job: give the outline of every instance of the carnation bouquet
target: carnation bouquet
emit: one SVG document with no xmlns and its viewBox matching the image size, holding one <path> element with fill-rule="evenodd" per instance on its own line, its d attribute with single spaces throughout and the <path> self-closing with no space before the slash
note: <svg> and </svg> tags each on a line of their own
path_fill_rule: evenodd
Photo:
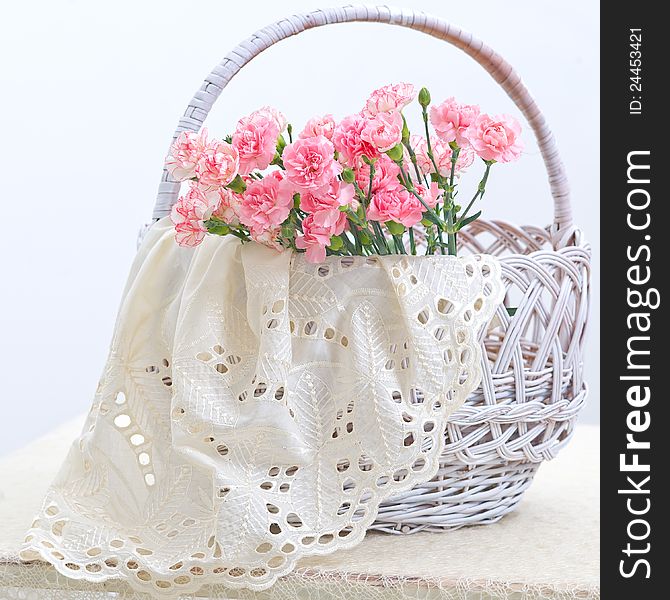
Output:
<svg viewBox="0 0 670 600">
<path fill-rule="evenodd" d="M 207 131 L 181 133 L 171 147 L 165 166 L 176 181 L 188 181 L 188 191 L 181 196 L 170 212 L 179 245 L 198 246 L 207 234 L 235 236 L 243 242 L 254 241 L 277 249 L 305 252 L 308 262 L 322 262 L 327 255 L 415 254 L 419 253 L 456 255 L 456 238 L 459 230 L 479 217 L 482 211 L 472 212 L 475 202 L 484 196 L 492 165 L 517 160 L 522 150 L 519 123 L 510 115 L 492 116 L 482 113 L 477 105 L 462 104 L 451 98 L 432 106 L 429 90 L 422 88 L 417 95 L 412 84 L 402 83 L 385 86 L 372 92 L 361 111 L 337 121 L 330 114 L 310 119 L 297 136 L 281 111 L 266 106 L 239 120 L 233 134 L 222 139 L 210 138 Z M 459 176 L 479 158 L 483 164 L 483 175 L 470 200 L 463 207 L 457 200 Z M 420 135 L 411 134 L 403 111 L 417 98 L 425 131 Z"/>
</svg>

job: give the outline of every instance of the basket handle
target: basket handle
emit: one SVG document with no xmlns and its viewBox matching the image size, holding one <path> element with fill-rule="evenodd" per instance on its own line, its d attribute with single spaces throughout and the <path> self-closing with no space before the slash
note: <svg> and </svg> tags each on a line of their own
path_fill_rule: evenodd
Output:
<svg viewBox="0 0 670 600">
<path fill-rule="evenodd" d="M 520 77 L 506 61 L 489 47 L 469 34 L 439 18 L 409 9 L 403 9 L 384 6 L 349 5 L 313 11 L 285 18 L 258 31 L 231 51 L 205 80 L 190 102 L 173 136 L 173 141 L 183 130 L 198 131 L 219 95 L 236 73 L 256 56 L 275 43 L 309 29 L 329 24 L 360 21 L 386 23 L 414 29 L 448 42 L 464 51 L 480 64 L 504 90 L 523 114 L 535 134 L 547 172 L 554 204 L 554 223 L 552 230 L 555 245 L 566 245 L 572 237 L 572 216 L 567 179 L 554 137 L 543 116 Z M 180 185 L 164 169 L 153 214 L 154 219 L 166 216 L 177 199 Z"/>
</svg>

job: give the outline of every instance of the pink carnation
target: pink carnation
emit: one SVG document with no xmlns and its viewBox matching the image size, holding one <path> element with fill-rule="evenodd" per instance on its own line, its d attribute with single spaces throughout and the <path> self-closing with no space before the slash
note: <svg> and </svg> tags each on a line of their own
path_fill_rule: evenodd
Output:
<svg viewBox="0 0 670 600">
<path fill-rule="evenodd" d="M 374 158 L 379 154 L 374 146 L 361 137 L 363 130 L 367 124 L 367 119 L 360 115 L 351 115 L 343 119 L 336 127 L 333 134 L 332 141 L 336 150 L 340 153 L 341 159 L 344 163 L 354 168 L 358 167 L 361 158 L 364 154 L 369 158 Z"/>
<path fill-rule="evenodd" d="M 402 115 L 397 111 L 379 113 L 369 119 L 365 125 L 361 133 L 361 138 L 373 146 L 380 152 L 386 152 L 401 142 L 402 138 L 403 124 Z"/>
<path fill-rule="evenodd" d="M 183 196 L 173 205 L 170 216 L 175 228 L 175 237 L 178 244 L 182 246 L 194 247 L 200 244 L 206 235 L 207 231 L 204 223 L 218 207 L 217 200 L 209 198 L 197 186 L 192 185 L 186 195 Z"/>
<path fill-rule="evenodd" d="M 399 111 L 412 101 L 416 95 L 413 84 L 399 83 L 387 85 L 372 92 L 366 103 L 363 113 L 366 116 L 371 117 L 381 113 L 395 111 Z"/>
<path fill-rule="evenodd" d="M 182 131 L 174 142 L 171 147 L 165 164 L 168 171 L 174 180 L 179 181 L 183 181 L 194 177 L 197 164 L 207 144 L 207 130 L 203 128 L 202 132 Z"/>
<path fill-rule="evenodd" d="M 428 188 L 423 184 L 417 184 L 414 186 L 416 191 L 427 205 L 432 209 L 434 209 L 444 193 L 444 190 L 440 189 L 436 182 L 431 182 Z"/>
<path fill-rule="evenodd" d="M 386 155 L 382 155 L 375 161 L 372 188 L 372 194 L 383 189 L 391 188 L 395 189 L 399 183 L 398 177 L 400 174 L 400 167 Z M 363 163 L 356 172 L 356 182 L 366 195 L 371 182 L 369 182 L 370 168 L 368 165 Z"/>
<path fill-rule="evenodd" d="M 380 222 L 393 221 L 404 225 L 410 227 L 418 223 L 422 218 L 424 208 L 420 201 L 399 184 L 396 188 L 390 188 L 383 189 L 373 194 L 370 205 L 367 212 L 368 219 Z"/>
<path fill-rule="evenodd" d="M 460 146 L 467 145 L 468 140 L 465 134 L 467 129 L 474 121 L 480 113 L 480 108 L 476 105 L 466 105 L 458 103 L 453 97 L 448 99 L 441 104 L 430 107 L 430 120 L 438 135 L 442 140 L 448 143 L 454 141 Z"/>
<path fill-rule="evenodd" d="M 239 164 L 239 156 L 237 151 L 232 145 L 222 141 L 214 140 L 209 142 L 201 154 L 195 169 L 195 174 L 201 185 L 206 186 L 216 187 L 228 185 L 238 174 Z"/>
<path fill-rule="evenodd" d="M 327 114 L 321 117 L 315 117 L 309 120 L 302 131 L 299 135 L 299 138 L 315 137 L 321 135 L 332 141 L 333 134 L 335 127 L 335 122 L 331 114 Z"/>
<path fill-rule="evenodd" d="M 335 161 L 333 144 L 323 134 L 315 137 L 299 139 L 293 143 L 286 146 L 282 155 L 282 159 L 287 178 L 293 185 L 301 190 L 316 192 L 328 187 L 332 180 L 342 172 L 342 167 Z"/>
<path fill-rule="evenodd" d="M 475 153 L 481 158 L 488 161 L 492 160 L 503 163 L 510 162 L 518 159 L 523 149 L 523 145 L 520 139 L 521 127 L 518 121 L 513 117 L 508 115 L 492 116 L 483 114 L 478 116 L 466 133 L 468 139 L 472 146 Z"/>
<path fill-rule="evenodd" d="M 250 182 L 241 198 L 241 203 L 239 207 L 239 219 L 245 225 L 257 236 L 263 232 L 281 225 L 287 218 L 293 205 L 293 193 L 281 171 L 275 171 L 262 179 Z"/>
<path fill-rule="evenodd" d="M 268 113 L 264 108 L 239 120 L 235 131 L 232 137 L 232 145 L 239 153 L 239 173 L 244 176 L 256 169 L 263 170 L 267 168 L 275 156 L 277 142 L 280 132 L 279 125 L 274 115 Z"/>
<path fill-rule="evenodd" d="M 347 184 L 338 180 L 332 180 L 330 186 L 326 189 L 317 193 L 307 192 L 301 195 L 300 208 L 304 211 L 314 216 L 313 220 L 316 225 L 324 227 L 331 227 L 340 220 L 342 214 L 340 207 L 351 206 L 355 203 L 354 196 L 355 192 L 353 184 Z"/>
<path fill-rule="evenodd" d="M 306 250 L 306 258 L 308 262 L 316 263 L 323 262 L 326 256 L 326 247 L 330 244 L 330 240 L 332 236 L 341 234 L 346 227 L 346 216 L 341 212 L 338 220 L 330 226 L 326 226 L 320 225 L 315 222 L 315 215 L 311 214 L 306 217 L 302 222 L 302 233 L 298 233 L 295 242 L 297 248 Z"/>
<path fill-rule="evenodd" d="M 449 177 L 451 170 L 451 166 L 452 150 L 448 143 L 440 139 L 436 139 L 431 141 L 433 157 L 438 168 L 439 174 L 444 177 Z M 415 153 L 419 169 L 425 175 L 429 174 L 435 171 L 434 166 L 428 155 L 427 141 L 424 137 L 417 135 L 413 135 L 410 139 L 410 143 Z M 472 150 L 469 145 L 460 148 L 459 155 L 455 167 L 455 173 L 459 173 L 471 165 L 474 159 L 474 155 Z"/>
<path fill-rule="evenodd" d="M 256 110 L 254 114 L 264 115 L 271 119 L 276 125 L 280 134 L 287 126 L 287 120 L 285 116 L 277 109 L 268 105 Z"/>
</svg>

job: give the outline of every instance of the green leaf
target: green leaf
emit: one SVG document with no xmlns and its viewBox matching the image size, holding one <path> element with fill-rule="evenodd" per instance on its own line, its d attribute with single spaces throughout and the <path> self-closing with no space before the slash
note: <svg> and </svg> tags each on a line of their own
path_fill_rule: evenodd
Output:
<svg viewBox="0 0 670 600">
<path fill-rule="evenodd" d="M 207 230 L 211 234 L 224 236 L 229 234 L 231 231 L 230 226 L 223 221 L 217 218 L 213 218 L 208 220 L 204 223 Z"/>
<path fill-rule="evenodd" d="M 476 213 L 470 216 L 463 220 L 460 220 L 457 225 L 457 229 L 459 230 L 461 229 L 478 218 L 482 214 L 481 210 Z"/>
<path fill-rule="evenodd" d="M 424 212 L 423 215 L 423 219 L 429 221 L 434 224 L 438 225 L 440 229 L 443 229 L 443 222 L 437 217 L 433 214 L 429 212 Z"/>
<path fill-rule="evenodd" d="M 517 311 L 517 307 L 506 307 L 507 313 L 508 311 L 509 316 L 514 316 Z"/>
<path fill-rule="evenodd" d="M 332 250 L 336 251 L 341 249 L 343 247 L 344 243 L 343 241 L 340 237 L 336 236 L 332 236 L 330 240 L 330 242 L 329 246 Z"/>
<path fill-rule="evenodd" d="M 246 184 L 239 174 L 225 187 L 236 193 L 243 193 L 246 189 Z"/>
</svg>

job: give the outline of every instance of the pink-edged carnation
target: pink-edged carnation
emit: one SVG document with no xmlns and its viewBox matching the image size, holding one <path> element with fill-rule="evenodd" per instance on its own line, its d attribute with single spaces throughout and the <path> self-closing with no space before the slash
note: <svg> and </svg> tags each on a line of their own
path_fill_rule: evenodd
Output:
<svg viewBox="0 0 670 600">
<path fill-rule="evenodd" d="M 328 188 L 318 192 L 306 192 L 301 195 L 300 204 L 300 208 L 307 213 L 313 215 L 313 220 L 316 225 L 326 227 L 330 227 L 340 221 L 342 214 L 340 207 L 350 206 L 355 209 L 357 204 L 354 198 L 355 190 L 353 185 L 334 179 L 331 183 Z"/>
<path fill-rule="evenodd" d="M 333 117 L 331 114 L 327 114 L 320 117 L 315 117 L 309 120 L 298 137 L 301 138 L 315 137 L 322 135 L 331 141 L 332 139 L 335 128 L 335 122 Z"/>
<path fill-rule="evenodd" d="M 165 163 L 166 168 L 174 180 L 179 181 L 183 181 L 195 177 L 195 170 L 202 153 L 207 145 L 207 130 L 203 129 L 199 132 L 185 131 L 181 132 L 173 143 L 171 147 Z"/>
<path fill-rule="evenodd" d="M 521 127 L 518 121 L 510 115 L 491 116 L 484 114 L 478 116 L 466 132 L 467 137 L 475 153 L 484 160 L 489 161 L 493 160 L 502 163 L 512 162 L 519 158 L 523 149 L 523 145 L 520 139 Z"/>
<path fill-rule="evenodd" d="M 439 105 L 433 105 L 430 109 L 430 120 L 438 136 L 447 143 L 455 141 L 460 146 L 468 145 L 468 139 L 465 133 L 468 128 L 475 120 L 480 113 L 480 109 L 478 105 L 467 105 L 458 103 L 452 96 Z"/>
<path fill-rule="evenodd" d="M 261 109 L 239 120 L 232 138 L 232 145 L 237 150 L 239 157 L 239 173 L 243 176 L 247 175 L 256 169 L 263 170 L 269 166 L 275 156 L 277 143 L 280 132 L 279 125 L 275 116 L 271 114 L 265 109 Z"/>
<path fill-rule="evenodd" d="M 219 202 L 216 210 L 212 213 L 212 217 L 216 217 L 228 224 L 233 225 L 239 225 L 239 219 L 240 209 L 242 202 L 242 196 L 226 188 L 217 188 L 207 193 L 207 195 L 218 195 Z"/>
<path fill-rule="evenodd" d="M 361 138 L 373 146 L 380 152 L 386 152 L 401 142 L 402 138 L 403 124 L 402 115 L 397 111 L 382 112 L 368 119 L 361 133 Z"/>
<path fill-rule="evenodd" d="M 295 242 L 297 248 L 306 250 L 306 261 L 314 263 L 319 263 L 324 261 L 326 256 L 326 248 L 330 243 L 331 236 L 339 235 L 345 230 L 347 222 L 344 213 L 340 213 L 338 220 L 333 224 L 328 226 L 320 225 L 315 222 L 315 215 L 311 214 L 306 217 L 302 222 L 302 232 L 297 234 Z"/>
<path fill-rule="evenodd" d="M 325 136 L 320 135 L 315 137 L 299 139 L 285 147 L 282 156 L 282 160 L 288 181 L 301 191 L 317 192 L 329 186 L 332 180 L 342 172 L 342 167 L 334 158 L 334 145 Z"/>
<path fill-rule="evenodd" d="M 396 111 L 400 111 L 416 97 L 416 93 L 412 84 L 404 83 L 389 84 L 372 92 L 365 105 L 362 113 L 366 116 L 371 117 L 381 113 Z"/>
<path fill-rule="evenodd" d="M 400 167 L 386 155 L 382 155 L 374 162 L 374 171 L 371 191 L 374 193 L 380 190 L 390 188 L 395 189 L 399 184 Z M 362 162 L 360 167 L 356 172 L 356 183 L 366 195 L 370 186 L 369 175 L 370 177 L 370 166 Z"/>
<path fill-rule="evenodd" d="M 380 222 L 394 221 L 408 227 L 416 225 L 422 218 L 424 208 L 419 200 L 399 184 L 394 188 L 390 187 L 379 191 L 373 194 L 371 200 L 367 213 L 368 219 Z"/>
<path fill-rule="evenodd" d="M 219 206 L 216 198 L 206 196 L 198 186 L 191 185 L 187 193 L 179 198 L 172 208 L 170 217 L 175 227 L 175 237 L 178 244 L 182 246 L 194 247 L 200 244 L 206 235 L 207 231 L 204 223 Z"/>
<path fill-rule="evenodd" d="M 251 238 L 256 242 L 280 252 L 286 249 L 279 241 L 281 233 L 281 227 L 275 227 L 261 231 L 253 230 L 250 233 Z"/>
<path fill-rule="evenodd" d="M 362 138 L 361 134 L 366 126 L 368 120 L 364 117 L 360 115 L 350 115 L 342 120 L 336 127 L 333 134 L 332 141 L 336 149 L 340 155 L 340 160 L 352 168 L 357 168 L 363 155 L 369 158 L 377 157 L 380 154 L 374 146 Z"/>
<path fill-rule="evenodd" d="M 245 225 L 256 235 L 281 225 L 287 218 L 293 205 L 293 192 L 281 171 L 275 171 L 262 179 L 251 181 L 242 195 L 239 210 L 239 220 Z"/>
<path fill-rule="evenodd" d="M 449 144 L 439 138 L 431 140 L 433 158 L 441 176 L 448 177 L 451 172 L 451 160 L 453 152 Z M 410 138 L 410 144 L 415 153 L 419 170 L 425 175 L 435 172 L 435 166 L 428 155 L 427 140 L 422 136 L 413 134 Z M 469 145 L 460 148 L 458 157 L 455 167 L 455 173 L 457 174 L 464 170 L 472 164 L 474 159 L 474 154 Z"/>
<path fill-rule="evenodd" d="M 238 152 L 231 144 L 217 140 L 211 140 L 207 145 L 201 154 L 195 169 L 195 174 L 201 186 L 205 186 L 218 187 L 227 185 L 237 176 L 239 167 L 239 157 Z"/>
</svg>

